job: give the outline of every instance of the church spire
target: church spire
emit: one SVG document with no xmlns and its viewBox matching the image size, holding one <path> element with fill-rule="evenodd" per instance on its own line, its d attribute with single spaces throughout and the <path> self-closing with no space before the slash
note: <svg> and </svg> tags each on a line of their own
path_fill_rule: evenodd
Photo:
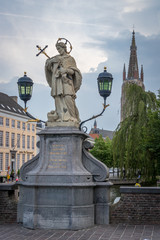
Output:
<svg viewBox="0 0 160 240">
<path fill-rule="evenodd" d="M 123 74 L 123 81 L 126 80 L 126 70 L 125 65 L 124 63 Z"/>
<path fill-rule="evenodd" d="M 122 86 L 121 103 L 121 121 L 122 121 L 126 118 L 126 114 L 125 105 L 127 101 L 126 89 L 125 88 L 126 84 L 136 84 L 141 87 L 142 87 L 143 90 L 145 90 L 144 82 L 143 65 L 141 65 L 141 68 L 140 77 L 139 79 L 139 74 L 137 56 L 137 48 L 135 38 L 135 33 L 133 29 L 132 36 L 132 40 L 130 48 L 130 57 L 129 61 L 128 74 L 126 79 L 126 69 L 124 64 L 123 73 L 123 82 Z"/>
<path fill-rule="evenodd" d="M 129 64 L 128 73 L 128 77 L 126 78 L 131 79 L 139 79 L 138 61 L 137 58 L 137 48 L 135 40 L 135 33 L 133 29 L 132 36 L 132 42 L 130 48 L 130 57 Z"/>
<path fill-rule="evenodd" d="M 97 122 L 95 118 L 94 125 L 94 129 L 98 128 L 97 127 Z"/>
<path fill-rule="evenodd" d="M 143 83 L 144 74 L 143 73 L 143 65 L 141 65 L 141 79 Z"/>
</svg>

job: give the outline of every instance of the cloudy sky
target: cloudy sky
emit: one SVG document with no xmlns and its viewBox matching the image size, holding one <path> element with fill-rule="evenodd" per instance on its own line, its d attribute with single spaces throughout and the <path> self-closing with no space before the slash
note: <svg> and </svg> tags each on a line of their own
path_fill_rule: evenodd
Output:
<svg viewBox="0 0 160 240">
<path fill-rule="evenodd" d="M 102 109 L 103 98 L 99 96 L 97 88 L 97 77 L 99 73 L 103 71 L 104 66 L 107 66 L 108 72 L 112 73 L 114 79 L 112 93 L 107 101 L 110 105 L 106 110 L 102 117 L 97 119 L 98 127 L 110 130 L 115 130 L 120 120 L 120 103 L 122 79 L 122 73 L 124 62 L 128 68 L 133 25 L 135 32 L 139 69 L 142 63 L 144 68 L 144 80 L 146 91 L 154 91 L 157 95 L 157 90 L 160 89 L 159 73 L 160 63 L 160 0 L 71 0 L 0 0 L 0 91 L 10 95 L 17 95 L 17 80 L 26 71 L 28 76 L 32 78 L 34 82 L 33 98 L 28 102 L 29 109 L 27 110 L 36 117 L 46 120 L 48 112 L 54 109 L 54 102 L 50 94 L 50 89 L 46 82 L 44 71 L 44 66 L 46 58 L 43 54 L 36 58 L 37 51 L 36 45 L 44 46 L 48 45 L 46 51 L 49 56 L 53 56 L 57 54 L 55 43 L 60 36 L 66 38 L 72 43 L 73 49 L 71 54 L 75 59 L 83 77 L 83 83 L 78 93 L 76 102 L 79 109 L 81 120 L 89 118 L 93 115 L 98 114 Z M 93 124 L 94 120 L 87 124 L 89 131 Z M 24 105 L 19 100 L 19 104 Z"/>
</svg>

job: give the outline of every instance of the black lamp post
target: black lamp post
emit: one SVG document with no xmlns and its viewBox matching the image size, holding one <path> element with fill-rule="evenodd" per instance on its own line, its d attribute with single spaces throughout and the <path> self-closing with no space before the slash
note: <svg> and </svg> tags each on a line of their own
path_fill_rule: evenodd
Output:
<svg viewBox="0 0 160 240">
<path fill-rule="evenodd" d="M 24 101 L 25 105 L 25 107 L 24 111 L 25 111 L 27 116 L 31 118 L 30 122 L 31 121 L 40 122 L 44 122 L 45 124 L 45 121 L 40 120 L 34 117 L 27 112 L 27 109 L 26 105 L 27 101 L 31 99 L 32 95 L 33 84 L 34 84 L 32 79 L 28 77 L 27 78 L 26 72 L 24 72 L 24 76 L 18 79 L 18 83 L 17 81 L 19 94 L 20 99 Z"/>
<path fill-rule="evenodd" d="M 26 72 L 24 72 L 24 76 L 18 79 L 18 83 L 17 81 L 19 94 L 20 99 L 24 101 L 25 105 L 25 109 L 26 109 L 26 105 L 27 101 L 31 99 L 32 94 L 33 82 L 31 78 L 27 77 Z"/>
<path fill-rule="evenodd" d="M 97 115 L 95 115 L 92 117 L 80 123 L 80 128 L 79 126 L 80 131 L 82 129 L 82 125 L 86 122 L 96 118 L 102 115 L 105 110 L 109 105 L 106 105 L 106 98 L 111 94 L 112 84 L 113 78 L 111 73 L 108 73 L 106 67 L 104 67 L 104 72 L 103 72 L 99 74 L 97 79 L 99 94 L 104 98 L 104 102 L 103 109 L 101 113 Z M 86 131 L 85 131 L 86 133 L 87 129 L 85 126 Z"/>
</svg>

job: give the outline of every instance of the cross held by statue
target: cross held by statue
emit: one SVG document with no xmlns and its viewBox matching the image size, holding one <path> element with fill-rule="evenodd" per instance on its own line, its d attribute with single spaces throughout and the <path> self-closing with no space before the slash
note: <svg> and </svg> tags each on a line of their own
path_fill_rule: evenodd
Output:
<svg viewBox="0 0 160 240">
<path fill-rule="evenodd" d="M 38 56 L 42 53 L 48 58 L 50 58 L 45 51 L 45 50 L 48 46 L 47 44 L 42 50 L 41 47 L 38 45 L 35 47 L 39 48 L 37 49 L 41 51 L 37 54 L 35 55 Z"/>
</svg>

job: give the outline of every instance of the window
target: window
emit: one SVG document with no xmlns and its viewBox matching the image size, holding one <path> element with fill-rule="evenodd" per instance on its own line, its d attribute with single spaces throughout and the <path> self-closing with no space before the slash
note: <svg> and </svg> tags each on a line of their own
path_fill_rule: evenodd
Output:
<svg viewBox="0 0 160 240">
<path fill-rule="evenodd" d="M 25 135 L 22 135 L 22 148 L 25 148 Z"/>
<path fill-rule="evenodd" d="M 30 146 L 30 136 L 27 136 L 27 147 L 29 150 Z"/>
<path fill-rule="evenodd" d="M 5 156 L 5 171 L 9 170 L 8 169 L 9 163 L 9 153 L 6 153 Z"/>
<path fill-rule="evenodd" d="M 3 169 L 3 153 L 0 153 L 0 171 L 4 170 Z"/>
<path fill-rule="evenodd" d="M 3 146 L 3 131 L 0 131 L 0 146 Z"/>
<path fill-rule="evenodd" d="M 17 148 L 20 148 L 20 134 L 17 134 Z"/>
<path fill-rule="evenodd" d="M 6 107 L 2 104 L 0 105 L 4 108 Z"/>
<path fill-rule="evenodd" d="M 35 131 L 35 127 L 32 123 L 32 132 L 34 132 Z"/>
<path fill-rule="evenodd" d="M 34 136 L 32 136 L 32 149 L 34 149 L 34 143 L 35 145 L 34 140 Z"/>
<path fill-rule="evenodd" d="M 19 168 L 20 170 L 20 154 L 17 154 L 17 172 L 18 170 Z"/>
<path fill-rule="evenodd" d="M 17 121 L 17 129 L 20 129 L 20 121 Z"/>
<path fill-rule="evenodd" d="M 9 127 L 9 120 L 10 119 L 6 118 L 6 127 Z"/>
<path fill-rule="evenodd" d="M 25 154 L 22 154 L 22 164 L 26 163 L 25 162 Z"/>
<path fill-rule="evenodd" d="M 3 126 L 3 117 L 0 117 L 0 125 Z"/>
<path fill-rule="evenodd" d="M 31 160 L 30 159 L 30 154 L 27 154 L 27 161 Z"/>
<path fill-rule="evenodd" d="M 25 130 L 25 123 L 23 121 L 22 125 L 22 129 Z"/>
<path fill-rule="evenodd" d="M 30 131 L 30 124 L 28 122 L 27 126 L 27 130 Z"/>
<path fill-rule="evenodd" d="M 12 133 L 11 136 L 11 147 L 15 147 L 15 133 Z"/>
<path fill-rule="evenodd" d="M 5 146 L 8 147 L 9 147 L 9 132 L 6 132 L 6 139 Z"/>
<path fill-rule="evenodd" d="M 12 120 L 12 128 L 15 128 L 15 120 Z"/>
</svg>

